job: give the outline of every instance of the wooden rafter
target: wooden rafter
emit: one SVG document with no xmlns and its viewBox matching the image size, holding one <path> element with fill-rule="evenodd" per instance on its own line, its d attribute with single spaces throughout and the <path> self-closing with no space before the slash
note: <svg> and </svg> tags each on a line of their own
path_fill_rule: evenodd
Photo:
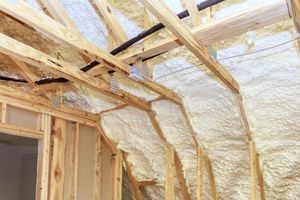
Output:
<svg viewBox="0 0 300 200">
<path fill-rule="evenodd" d="M 213 200 L 217 200 L 218 198 L 218 194 L 215 180 L 213 171 L 212 166 L 212 164 L 206 153 L 203 157 L 204 157 L 204 160 L 205 166 L 207 170 L 208 177 L 211 189 L 211 196 Z"/>
<path fill-rule="evenodd" d="M 96 60 L 100 63 L 102 63 L 106 65 L 110 68 L 128 77 L 130 70 L 130 66 L 121 60 L 96 46 L 82 37 L 78 37 L 78 35 L 68 28 L 45 15 L 41 14 L 37 12 L 25 3 L 21 2 L 15 6 L 10 3 L 5 1 L 0 1 L 0 10 L 5 13 L 29 25 L 51 37 L 69 45 L 87 56 Z M 137 83 L 177 103 L 180 103 L 180 98 L 172 91 L 163 86 L 153 82 L 143 81 L 137 81 Z"/>
<path fill-rule="evenodd" d="M 175 198 L 175 150 L 173 146 L 168 146 L 166 150 L 166 184 L 165 199 L 168 200 L 174 200 Z"/>
<path fill-rule="evenodd" d="M 258 29 L 280 21 L 289 17 L 288 10 L 286 4 L 286 0 L 273 0 L 243 12 L 237 13 L 224 19 L 216 20 L 208 25 L 204 25 L 198 26 L 192 29 L 192 33 L 201 41 L 202 41 L 205 46 L 209 46 L 214 43 L 242 34 L 248 31 Z M 179 47 L 183 45 L 176 37 L 171 37 L 158 42 L 127 53 L 121 56 L 119 58 L 128 63 L 134 63 L 138 57 L 144 59 L 173 49 Z"/>
<path fill-rule="evenodd" d="M 256 170 L 258 182 L 260 190 L 260 194 L 261 200 L 266 200 L 265 188 L 264 179 L 264 178 L 261 165 L 260 164 L 260 154 L 258 153 L 256 153 Z"/>
<path fill-rule="evenodd" d="M 215 76 L 219 78 L 229 89 L 235 93 L 239 93 L 239 86 L 235 79 L 231 75 L 224 67 L 217 62 L 212 59 L 207 49 L 200 41 L 180 20 L 167 6 L 165 3 L 160 0 L 150 0 L 152 1 L 145 0 L 141 0 L 147 8 L 151 11 L 153 15 L 157 17 L 159 21 L 165 25 L 189 50 L 202 62 L 215 74 Z"/>
<path fill-rule="evenodd" d="M 196 2 L 195 0 L 183 0 L 184 4 L 188 11 L 193 25 L 195 27 L 199 25 L 200 23 L 200 14 L 197 7 Z"/>
<path fill-rule="evenodd" d="M 94 90 L 122 101 L 130 104 L 144 110 L 149 110 L 149 106 L 148 103 L 124 91 L 111 92 L 110 87 L 106 84 L 100 81 L 96 78 L 91 76 L 86 73 L 81 71 L 75 67 L 72 66 L 68 63 L 60 61 L 41 52 L 33 48 L 15 40 L 5 35 L 0 34 L 0 52 L 13 56 L 29 64 L 39 67 L 56 75 L 61 76 L 69 80 L 86 86 Z"/>
<path fill-rule="evenodd" d="M 117 19 L 113 14 L 112 11 L 112 9 L 107 0 L 89 0 L 96 10 L 99 11 L 99 12 L 104 19 L 107 24 L 115 37 L 115 38 L 118 43 L 122 43 L 128 40 L 128 37 L 126 33 Z"/>
<path fill-rule="evenodd" d="M 300 4 L 299 0 L 288 0 L 289 6 L 293 20 L 294 20 L 295 26 L 297 30 L 297 31 L 300 35 Z"/>
</svg>

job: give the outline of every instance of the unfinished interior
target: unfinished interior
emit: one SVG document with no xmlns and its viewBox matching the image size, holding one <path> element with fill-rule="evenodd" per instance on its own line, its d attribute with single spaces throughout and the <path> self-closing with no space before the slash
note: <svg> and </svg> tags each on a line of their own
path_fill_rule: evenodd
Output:
<svg viewBox="0 0 300 200">
<path fill-rule="evenodd" d="M 11 200 L 205 200 L 259 200 L 300 200 L 300 0 L 274 0 L 270 1 L 248 0 L 42 0 L 0 0 L 0 186 L 0 199 Z"/>
</svg>

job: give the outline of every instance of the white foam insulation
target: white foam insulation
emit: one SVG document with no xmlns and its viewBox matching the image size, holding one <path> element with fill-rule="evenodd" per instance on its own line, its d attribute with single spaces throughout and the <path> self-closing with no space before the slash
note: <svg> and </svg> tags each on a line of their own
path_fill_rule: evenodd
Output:
<svg viewBox="0 0 300 200">
<path fill-rule="evenodd" d="M 300 55 L 294 27 L 291 18 L 255 31 L 252 45 L 248 45 L 246 34 L 212 44 L 217 52 L 220 63 L 230 72 L 240 85 L 246 111 L 258 150 L 261 155 L 261 163 L 265 179 L 267 199 L 278 200 L 300 200 L 300 63 Z M 183 99 L 185 108 L 198 139 L 205 149 L 212 162 L 218 192 L 220 200 L 245 200 L 250 198 L 250 187 L 249 154 L 246 133 L 243 127 L 237 104 L 232 93 L 219 82 L 185 47 L 180 47 L 154 59 L 154 79 L 179 94 Z M 108 112 L 102 115 L 102 124 L 107 135 L 116 142 L 119 148 L 129 153 L 128 161 L 132 164 L 133 173 L 138 180 L 151 180 L 156 179 L 158 183 L 153 186 L 146 187 L 147 194 L 154 200 L 164 199 L 165 179 L 165 147 L 155 131 L 146 113 L 132 107 L 125 108 Z M 156 114 L 157 119 L 168 142 L 174 145 L 183 164 L 183 169 L 192 198 L 196 200 L 196 150 L 186 121 L 178 106 L 166 100 L 152 102 L 152 107 Z M 92 10 L 87 0 L 60 0 L 84 36 L 103 49 L 107 49 L 107 30 L 96 14 Z M 114 13 L 129 36 L 133 37 L 143 29 L 143 6 L 138 0 L 110 0 Z M 229 0 L 217 7 L 215 16 L 218 20 L 238 12 L 244 11 L 269 1 L 250 0 Z M 144 91 L 131 83 L 120 80 L 123 89 L 147 100 L 153 100 L 156 96 L 148 91 Z M 185 8 L 180 0 L 165 0 L 175 13 L 181 11 Z M 91 104 L 97 112 L 112 105 L 103 103 L 97 104 Z M 205 184 L 205 199 L 210 199 L 208 184 Z M 176 193 L 177 199 L 181 199 L 180 191 L 177 187 Z M 206 15 L 201 19 L 206 23 Z"/>
</svg>

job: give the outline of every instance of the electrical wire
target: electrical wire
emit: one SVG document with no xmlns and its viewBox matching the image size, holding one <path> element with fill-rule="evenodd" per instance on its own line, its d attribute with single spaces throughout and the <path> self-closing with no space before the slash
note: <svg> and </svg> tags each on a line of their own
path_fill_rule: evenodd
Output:
<svg viewBox="0 0 300 200">
<path fill-rule="evenodd" d="M 277 44 L 273 46 L 268 47 L 254 51 L 249 52 L 242 54 L 235 55 L 222 58 L 221 58 L 216 61 L 221 61 L 244 56 L 254 54 L 261 52 L 262 52 L 276 48 L 299 40 L 300 37 L 298 35 L 297 37 L 291 40 L 289 40 L 279 44 Z M 189 67 L 174 71 L 168 74 L 163 75 L 158 77 L 153 80 L 155 81 L 164 78 L 173 74 L 177 73 L 190 69 L 195 68 L 199 66 L 203 66 L 205 64 L 197 64 L 199 65 L 194 65 Z"/>
</svg>

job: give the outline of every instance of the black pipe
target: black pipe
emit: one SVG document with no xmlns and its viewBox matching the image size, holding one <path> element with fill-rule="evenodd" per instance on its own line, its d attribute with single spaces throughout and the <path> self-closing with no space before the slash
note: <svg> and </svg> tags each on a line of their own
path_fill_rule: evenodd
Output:
<svg viewBox="0 0 300 200">
<path fill-rule="evenodd" d="M 125 42 L 110 52 L 112 55 L 116 55 L 121 52 L 125 50 L 129 47 L 145 38 L 146 37 L 164 28 L 165 26 L 161 23 L 159 23 L 148 29 L 142 32 L 136 36 Z M 206 1 L 196 5 L 199 11 L 200 11 L 217 4 L 222 2 L 226 0 L 208 0 Z M 56 82 L 68 82 L 68 80 L 64 78 L 47 78 L 34 82 L 39 85 L 51 83 Z M 80 70 L 84 72 L 86 72 L 93 68 L 97 65 L 101 63 L 95 60 L 81 68 Z M 0 80 L 3 80 L 17 82 L 22 82 L 27 83 L 27 81 L 22 79 L 16 79 L 8 77 L 0 76 Z M 185 18 L 189 16 L 189 14 L 187 10 L 186 10 L 176 15 L 181 19 Z M 166 52 L 163 52 L 144 59 L 142 60 L 143 62 L 165 53 Z M 108 73 L 113 73 L 114 71 L 112 70 Z"/>
</svg>

